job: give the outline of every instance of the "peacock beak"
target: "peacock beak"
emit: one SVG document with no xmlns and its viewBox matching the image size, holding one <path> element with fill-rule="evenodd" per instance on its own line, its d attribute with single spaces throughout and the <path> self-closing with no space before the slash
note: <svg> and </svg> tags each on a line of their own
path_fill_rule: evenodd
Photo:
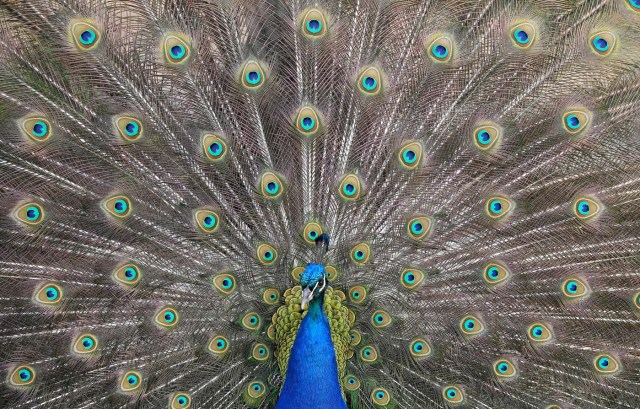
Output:
<svg viewBox="0 0 640 409">
<path fill-rule="evenodd" d="M 309 287 L 305 287 L 303 290 L 302 294 L 301 307 L 302 311 L 306 310 L 308 307 L 309 302 L 313 299 L 313 292 Z"/>
</svg>

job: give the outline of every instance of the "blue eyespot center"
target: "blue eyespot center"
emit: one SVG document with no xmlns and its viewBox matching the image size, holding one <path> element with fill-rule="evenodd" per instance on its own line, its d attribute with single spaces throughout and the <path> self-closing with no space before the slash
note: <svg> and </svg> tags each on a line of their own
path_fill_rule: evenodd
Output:
<svg viewBox="0 0 640 409">
<path fill-rule="evenodd" d="M 180 45 L 175 45 L 171 47 L 170 52 L 172 58 L 177 59 L 184 57 L 186 50 L 184 46 Z"/>
<path fill-rule="evenodd" d="M 378 391 L 376 394 L 376 398 L 380 400 L 385 398 L 385 393 L 381 391 Z"/>
<path fill-rule="evenodd" d="M 498 214 L 502 213 L 503 209 L 502 203 L 498 200 L 493 200 L 490 204 L 490 209 L 493 214 Z"/>
<path fill-rule="evenodd" d="M 126 201 L 122 199 L 119 199 L 115 201 L 114 205 L 114 209 L 116 213 L 121 214 L 126 212 L 128 207 L 128 206 Z"/>
<path fill-rule="evenodd" d="M 503 374 L 507 372 L 508 368 L 509 368 L 507 363 L 505 362 L 501 362 L 497 367 L 498 371 Z"/>
<path fill-rule="evenodd" d="M 219 349 L 223 349 L 226 345 L 226 342 L 224 340 L 220 339 L 219 339 L 216 344 Z"/>
<path fill-rule="evenodd" d="M 273 253 L 270 251 L 266 251 L 264 254 L 264 259 L 268 261 L 272 260 L 273 258 Z"/>
<path fill-rule="evenodd" d="M 209 153 L 213 156 L 220 156 L 223 150 L 222 144 L 219 142 L 215 142 L 211 144 L 210 144 L 208 148 Z"/>
<path fill-rule="evenodd" d="M 32 134 L 37 137 L 45 137 L 48 131 L 48 127 L 46 123 L 42 121 L 37 121 L 34 125 L 32 130 Z"/>
<path fill-rule="evenodd" d="M 435 57 L 439 59 L 443 59 L 447 57 L 449 53 L 449 50 L 444 45 L 440 44 L 437 44 L 432 47 L 432 53 Z"/>
<path fill-rule="evenodd" d="M 375 318 L 376 322 L 383 322 L 384 318 L 382 315 L 383 314 L 376 314 Z"/>
<path fill-rule="evenodd" d="M 598 50 L 601 51 L 605 51 L 609 49 L 609 45 L 607 41 L 603 38 L 598 36 L 599 37 L 594 38 L 593 43 L 594 47 Z"/>
<path fill-rule="evenodd" d="M 279 190 L 279 184 L 275 182 L 268 182 L 266 186 L 266 189 L 269 194 L 276 194 Z"/>
<path fill-rule="evenodd" d="M 232 285 L 232 280 L 225 278 L 222 282 L 223 288 L 226 289 L 230 288 Z"/>
<path fill-rule="evenodd" d="M 588 215 L 590 212 L 590 206 L 588 202 L 586 201 L 580 201 L 577 205 L 577 209 L 580 214 L 583 215 Z"/>
<path fill-rule="evenodd" d="M 413 348 L 415 352 L 421 352 L 424 348 L 423 343 L 421 342 L 416 342 Z"/>
<path fill-rule="evenodd" d="M 514 33 L 514 37 L 517 42 L 521 44 L 525 44 L 529 42 L 530 37 L 528 33 L 526 31 L 522 30 L 516 30 Z"/>
<path fill-rule="evenodd" d="M 317 34 L 322 28 L 322 23 L 318 20 L 314 19 L 310 19 L 312 20 L 307 21 L 306 26 L 307 31 L 308 31 L 313 34 Z"/>
<path fill-rule="evenodd" d="M 57 297 L 58 299 L 59 292 L 55 287 L 48 287 L 45 292 L 46 296 L 48 300 L 55 300 Z"/>
<path fill-rule="evenodd" d="M 488 270 L 488 276 L 492 279 L 497 279 L 499 275 L 499 270 L 495 267 L 490 267 Z"/>
<path fill-rule="evenodd" d="M 364 252 L 360 250 L 359 250 L 355 252 L 355 257 L 357 260 L 361 260 L 364 259 Z"/>
<path fill-rule="evenodd" d="M 257 324 L 258 320 L 256 316 L 251 316 L 250 319 L 250 323 L 254 325 Z"/>
<path fill-rule="evenodd" d="M 477 134 L 477 139 L 480 144 L 485 145 L 489 144 L 491 141 L 491 135 L 485 130 L 480 130 Z"/>
<path fill-rule="evenodd" d="M 353 384 L 357 383 L 356 382 L 354 378 L 349 378 L 348 381 L 348 383 Z"/>
<path fill-rule="evenodd" d="M 270 297 L 271 300 L 275 300 L 277 297 L 278 296 L 274 293 L 275 294 L 271 294 Z"/>
<path fill-rule="evenodd" d="M 258 84 L 261 80 L 261 76 L 259 72 L 257 71 L 249 71 L 246 75 L 246 80 L 249 84 L 254 85 Z"/>
<path fill-rule="evenodd" d="M 377 85 L 377 82 L 375 78 L 369 76 L 365 76 L 362 80 L 362 84 L 365 89 L 369 91 L 371 91 L 375 89 Z"/>
<path fill-rule="evenodd" d="M 633 8 L 640 9 L 640 0 L 629 0 L 629 3 Z"/>
<path fill-rule="evenodd" d="M 40 216 L 40 212 L 38 208 L 34 206 L 28 206 L 26 212 L 27 220 L 32 221 L 36 221 Z"/>
<path fill-rule="evenodd" d="M 355 187 L 353 184 L 349 183 L 348 183 L 344 185 L 343 191 L 346 195 L 351 196 L 355 194 Z"/>
<path fill-rule="evenodd" d="M 208 215 L 204 217 L 203 222 L 204 226 L 209 229 L 215 227 L 216 223 L 216 217 L 212 215 Z"/>
<path fill-rule="evenodd" d="M 473 330 L 474 329 L 476 325 L 475 320 L 471 319 L 467 319 L 464 323 L 464 328 L 469 331 Z"/>
<path fill-rule="evenodd" d="M 453 388 L 449 388 L 446 392 L 446 396 L 451 399 L 455 398 L 457 395 L 457 391 Z"/>
<path fill-rule="evenodd" d="M 81 43 L 85 45 L 90 45 L 94 42 L 96 38 L 96 34 L 94 30 L 88 29 L 87 29 L 80 34 L 79 38 Z"/>
<path fill-rule="evenodd" d="M 256 384 L 253 385 L 253 390 L 257 392 L 260 392 L 262 390 L 262 386 L 261 385 L 256 383 Z"/>
<path fill-rule="evenodd" d="M 369 349 L 367 349 L 362 353 L 366 356 L 364 357 L 369 357 L 371 354 L 371 350 Z"/>
<path fill-rule="evenodd" d="M 177 401 L 179 405 L 184 406 L 187 404 L 187 398 L 183 396 L 179 396 L 181 397 L 178 397 Z"/>
<path fill-rule="evenodd" d="M 129 136 L 135 136 L 138 134 L 139 130 L 139 126 L 136 122 L 132 121 L 126 124 L 125 129 L 125 133 Z"/>
<path fill-rule="evenodd" d="M 567 116 L 566 121 L 567 126 L 571 129 L 574 130 L 579 128 L 581 124 L 579 118 L 574 114 L 572 114 Z"/>
<path fill-rule="evenodd" d="M 411 226 L 411 229 L 414 234 L 419 234 L 423 232 L 423 227 L 422 223 L 415 221 L 417 222 L 413 222 Z"/>
<path fill-rule="evenodd" d="M 542 327 L 538 326 L 536 326 L 532 329 L 532 333 L 535 338 L 541 338 L 543 334 L 543 330 Z"/>
<path fill-rule="evenodd" d="M 130 281 L 135 279 L 137 275 L 137 273 L 135 269 L 131 267 L 127 267 L 125 270 L 124 274 L 126 279 Z"/>
<path fill-rule="evenodd" d="M 601 357 L 598 361 L 598 366 L 602 369 L 606 369 L 608 368 L 610 364 L 610 360 L 609 359 L 605 357 Z"/>
<path fill-rule="evenodd" d="M 405 149 L 403 153 L 403 158 L 404 162 L 408 164 L 412 164 L 417 160 L 417 156 L 415 152 L 413 150 L 409 149 Z"/>
<path fill-rule="evenodd" d="M 164 318 L 165 322 L 170 323 L 172 323 L 175 319 L 175 315 L 173 312 L 167 311 L 166 313 L 165 311 Z"/>
<path fill-rule="evenodd" d="M 90 349 L 94 346 L 94 340 L 89 337 L 84 337 L 82 340 L 82 345 L 83 345 L 85 349 L 89 350 Z"/>
<path fill-rule="evenodd" d="M 574 281 L 569 281 L 566 286 L 567 292 L 571 293 L 569 294 L 574 294 L 577 292 L 578 286 L 576 282 Z"/>
<path fill-rule="evenodd" d="M 32 376 L 32 374 L 30 370 L 22 368 L 18 373 L 19 376 L 22 381 L 25 382 L 30 380 Z"/>
<path fill-rule="evenodd" d="M 409 284 L 413 284 L 415 281 L 415 276 L 413 273 L 409 272 L 408 271 L 405 275 L 405 282 L 407 282 Z"/>
<path fill-rule="evenodd" d="M 313 118 L 309 117 L 305 117 L 301 119 L 301 125 L 304 130 L 308 131 L 312 129 L 315 125 L 315 121 Z"/>
<path fill-rule="evenodd" d="M 131 386 L 135 386 L 138 382 L 139 381 L 137 376 L 134 375 L 130 375 L 127 377 L 127 381 Z"/>
</svg>

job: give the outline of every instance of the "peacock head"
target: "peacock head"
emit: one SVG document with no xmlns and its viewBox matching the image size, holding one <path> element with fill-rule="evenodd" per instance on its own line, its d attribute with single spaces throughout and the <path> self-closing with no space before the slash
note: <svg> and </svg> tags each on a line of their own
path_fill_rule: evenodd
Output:
<svg viewBox="0 0 640 409">
<path fill-rule="evenodd" d="M 326 273 L 323 265 L 314 263 L 308 263 L 301 277 L 301 284 L 303 288 L 301 306 L 302 310 L 306 309 L 311 301 L 322 294 L 326 287 Z"/>
</svg>

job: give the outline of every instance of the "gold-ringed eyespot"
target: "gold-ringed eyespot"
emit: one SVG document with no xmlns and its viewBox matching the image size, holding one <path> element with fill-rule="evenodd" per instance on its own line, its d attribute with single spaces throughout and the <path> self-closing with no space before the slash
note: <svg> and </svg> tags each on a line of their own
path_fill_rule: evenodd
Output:
<svg viewBox="0 0 640 409">
<path fill-rule="evenodd" d="M 359 356 L 362 361 L 368 363 L 372 363 L 378 360 L 378 353 L 375 347 L 371 345 L 367 345 L 363 347 L 362 347 L 359 352 Z"/>
<path fill-rule="evenodd" d="M 423 150 L 421 142 L 417 141 L 411 141 L 406 143 L 402 146 L 398 152 L 398 160 L 401 166 L 405 169 L 412 170 L 416 169 L 420 165 L 422 158 Z"/>
<path fill-rule="evenodd" d="M 499 379 L 504 380 L 514 379 L 517 375 L 517 368 L 515 364 L 511 359 L 507 358 L 501 358 L 495 361 L 494 361 L 492 366 L 494 373 Z"/>
<path fill-rule="evenodd" d="M 127 114 L 121 114 L 123 115 L 118 115 L 113 118 L 113 124 L 116 134 L 122 141 L 130 143 L 132 142 L 136 142 L 144 136 L 144 128 L 142 123 L 139 119 Z"/>
<path fill-rule="evenodd" d="M 387 389 L 380 387 L 376 387 L 371 393 L 371 398 L 374 404 L 378 407 L 383 407 L 388 405 L 391 401 L 391 395 Z"/>
<path fill-rule="evenodd" d="M 33 141 L 38 142 L 43 142 L 49 139 L 52 134 L 52 126 L 48 119 L 42 116 L 36 115 L 28 115 L 28 116 L 21 118 L 18 122 L 19 127 L 24 136 Z"/>
<path fill-rule="evenodd" d="M 281 196 L 284 191 L 284 185 L 281 178 L 273 172 L 268 171 L 263 173 L 260 179 L 260 190 L 263 196 L 270 199 L 275 199 Z"/>
<path fill-rule="evenodd" d="M 585 197 L 580 197 L 573 201 L 572 208 L 573 214 L 581 220 L 586 221 L 590 220 L 594 218 L 600 214 L 602 210 L 602 206 L 596 198 L 592 197 L 584 196 Z"/>
<path fill-rule="evenodd" d="M 382 310 L 377 310 L 372 313 L 371 319 L 371 323 L 374 327 L 379 328 L 383 328 L 388 326 L 392 323 L 392 319 L 390 315 L 386 311 Z"/>
<path fill-rule="evenodd" d="M 528 326 L 527 335 L 530 340 L 535 343 L 541 344 L 546 343 L 552 340 L 553 336 L 553 332 L 548 324 L 541 322 L 536 322 Z"/>
<path fill-rule="evenodd" d="M 242 318 L 241 323 L 244 328 L 251 331 L 259 331 L 262 325 L 262 320 L 260 316 L 256 313 L 251 311 L 245 314 Z"/>
<path fill-rule="evenodd" d="M 526 49 L 532 46 L 536 39 L 536 29 L 534 25 L 530 22 L 523 22 L 513 26 L 510 31 L 510 37 L 513 44 L 522 49 Z"/>
<path fill-rule="evenodd" d="M 588 110 L 584 109 L 573 109 L 565 112 L 562 116 L 562 123 L 564 130 L 570 134 L 577 134 L 583 131 L 591 122 L 592 115 Z"/>
<path fill-rule="evenodd" d="M 328 282 L 330 283 L 334 281 L 340 276 L 340 272 L 339 271 L 335 266 L 331 265 L 325 265 L 325 276 Z"/>
<path fill-rule="evenodd" d="M 115 195 L 103 200 L 102 204 L 102 208 L 110 215 L 116 218 L 121 219 L 128 217 L 132 211 L 132 207 L 130 199 L 126 196 L 122 195 Z"/>
<path fill-rule="evenodd" d="M 563 281 L 561 289 L 564 296 L 570 299 L 583 299 L 589 296 L 591 290 L 588 284 L 585 280 L 575 277 L 570 277 Z"/>
<path fill-rule="evenodd" d="M 72 352 L 73 352 L 79 355 L 91 355 L 95 353 L 98 347 L 98 340 L 96 336 L 92 334 L 88 333 L 84 333 L 76 337 L 72 344 Z"/>
<path fill-rule="evenodd" d="M 291 271 L 291 276 L 294 281 L 298 283 L 302 282 L 301 281 L 302 274 L 303 274 L 305 270 L 305 266 L 296 266 L 298 267 L 294 267 Z"/>
<path fill-rule="evenodd" d="M 261 381 L 255 381 L 251 382 L 247 385 L 243 394 L 243 397 L 246 403 L 252 406 L 257 406 L 261 401 L 264 397 L 267 391 L 266 385 Z"/>
<path fill-rule="evenodd" d="M 431 356 L 432 352 L 432 348 L 428 340 L 424 337 L 420 337 L 412 340 L 409 344 L 409 351 L 411 355 L 414 359 L 419 360 Z"/>
<path fill-rule="evenodd" d="M 481 334 L 485 331 L 486 327 L 482 320 L 475 315 L 470 314 L 463 317 L 459 323 L 459 327 L 462 332 L 465 336 L 476 336 Z"/>
<path fill-rule="evenodd" d="M 261 65 L 257 61 L 253 60 L 248 60 L 244 65 L 241 72 L 241 83 L 245 89 L 251 91 L 255 91 L 259 89 L 264 85 L 266 78 L 265 72 Z"/>
<path fill-rule="evenodd" d="M 140 281 L 142 277 L 142 273 L 139 267 L 135 264 L 131 263 L 128 263 L 123 265 L 116 268 L 113 272 L 112 276 L 115 282 L 118 284 L 128 288 L 131 288 L 137 285 Z"/>
<path fill-rule="evenodd" d="M 424 272 L 418 269 L 412 268 L 404 268 L 400 275 L 400 283 L 403 287 L 407 289 L 412 290 L 416 288 L 421 284 L 425 277 Z"/>
<path fill-rule="evenodd" d="M 613 51 L 616 44 L 616 36 L 612 32 L 606 31 L 597 32 L 590 36 L 589 40 L 589 44 L 594 52 L 599 56 L 605 57 L 609 55 Z"/>
<path fill-rule="evenodd" d="M 430 36 L 425 44 L 427 53 L 431 60 L 437 63 L 445 63 L 450 62 L 454 54 L 454 44 L 450 36 L 445 34 L 435 34 Z"/>
<path fill-rule="evenodd" d="M 215 355 L 223 355 L 228 351 L 229 347 L 229 340 L 225 337 L 221 335 L 214 335 L 209 342 L 207 348 L 209 352 Z"/>
<path fill-rule="evenodd" d="M 132 393 L 136 391 L 141 388 L 143 378 L 140 372 L 131 370 L 126 372 L 121 376 L 120 381 L 120 388 L 121 392 L 126 393 Z"/>
<path fill-rule="evenodd" d="M 280 299 L 280 295 L 278 290 L 273 288 L 267 288 L 263 290 L 262 296 L 263 302 L 270 305 L 277 304 Z"/>
<path fill-rule="evenodd" d="M 265 344 L 261 343 L 258 343 L 253 346 L 252 351 L 252 358 L 256 360 L 257 361 L 265 361 L 269 359 L 270 355 L 270 350 Z"/>
<path fill-rule="evenodd" d="M 352 329 L 349 331 L 350 337 L 350 344 L 351 346 L 355 346 L 359 345 L 362 340 L 362 336 L 360 332 L 358 330 Z"/>
<path fill-rule="evenodd" d="M 189 409 L 191 406 L 191 399 L 190 395 L 185 392 L 176 392 L 171 395 L 170 400 L 170 409 Z"/>
<path fill-rule="evenodd" d="M 159 328 L 164 329 L 171 329 L 175 327 L 179 321 L 179 314 L 174 308 L 170 307 L 164 307 L 154 315 L 154 322 Z"/>
<path fill-rule="evenodd" d="M 360 382 L 358 378 L 351 374 L 347 374 L 349 375 L 346 375 L 343 381 L 343 387 L 349 391 L 355 391 L 359 389 L 360 387 Z"/>
<path fill-rule="evenodd" d="M 224 295 L 228 295 L 234 292 L 236 288 L 236 281 L 235 277 L 231 274 L 227 273 L 222 273 L 217 275 L 212 278 L 212 283 L 217 290 Z"/>
<path fill-rule="evenodd" d="M 277 260 L 278 256 L 276 249 L 272 246 L 268 244 L 262 244 L 258 246 L 256 250 L 258 259 L 263 265 L 272 265 Z"/>
<path fill-rule="evenodd" d="M 613 375 L 617 373 L 621 370 L 621 366 L 618 360 L 612 355 L 607 353 L 603 353 L 596 356 L 593 360 L 593 365 L 597 373 L 603 375 Z"/>
<path fill-rule="evenodd" d="M 55 283 L 51 282 L 46 282 L 37 288 L 36 289 L 33 296 L 33 299 L 36 303 L 47 306 L 54 306 L 60 303 L 63 297 L 63 288 L 59 285 Z"/>
<path fill-rule="evenodd" d="M 87 19 L 81 20 L 72 20 L 69 25 L 69 34 L 73 43 L 79 51 L 89 51 L 95 49 L 100 44 L 102 37 L 101 31 L 99 30 L 95 21 Z"/>
<path fill-rule="evenodd" d="M 311 136 L 317 133 L 320 128 L 321 124 L 320 118 L 318 114 L 314 108 L 310 106 L 304 106 L 298 110 L 297 114 L 295 117 L 294 122 L 295 126 L 299 133 L 306 137 Z"/>
<path fill-rule="evenodd" d="M 356 200 L 361 196 L 362 192 L 362 186 L 360 178 L 355 174 L 348 174 L 343 177 L 339 186 L 338 192 L 341 198 L 348 201 L 352 201 Z"/>
<path fill-rule="evenodd" d="M 433 229 L 433 221 L 431 217 L 427 216 L 418 216 L 420 217 L 415 217 L 409 220 L 406 225 L 406 232 L 409 238 L 416 240 L 424 240 L 428 239 Z"/>
<path fill-rule="evenodd" d="M 473 133 L 473 141 L 476 147 L 482 151 L 491 151 L 498 147 L 501 140 L 502 134 L 501 128 L 496 124 L 492 122 L 487 122 L 485 123 L 478 124 Z"/>
<path fill-rule="evenodd" d="M 207 133 L 202 136 L 201 143 L 202 152 L 205 159 L 210 162 L 218 162 L 222 161 L 225 157 L 227 153 L 228 149 L 228 145 L 225 139 L 220 135 L 211 133 Z"/>
<path fill-rule="evenodd" d="M 495 286 L 499 284 L 503 284 L 507 282 L 511 275 L 510 271 L 506 265 L 500 262 L 495 261 L 491 261 L 484 267 L 483 272 L 483 278 L 486 283 L 491 286 Z"/>
<path fill-rule="evenodd" d="M 350 254 L 351 260 L 355 263 L 360 265 L 365 264 L 369 261 L 371 254 L 371 249 L 368 243 L 363 242 L 357 244 L 351 249 Z"/>
<path fill-rule="evenodd" d="M 308 37 L 312 39 L 318 39 L 324 36 L 327 32 L 327 24 L 325 16 L 323 12 L 315 8 L 304 11 L 300 20 L 300 24 L 302 32 Z"/>
<path fill-rule="evenodd" d="M 443 397 L 445 401 L 451 404 L 461 404 L 464 400 L 464 396 L 463 391 L 459 387 L 450 385 L 452 386 L 447 386 L 443 388 L 442 393 Z"/>
<path fill-rule="evenodd" d="M 167 63 L 171 65 L 177 65 L 185 63 L 189 60 L 191 53 L 190 39 L 184 33 L 169 33 L 163 37 L 161 48 L 162 47 L 164 58 Z"/>
<path fill-rule="evenodd" d="M 485 204 L 485 211 L 488 216 L 492 219 L 500 219 L 504 218 L 511 213 L 515 206 L 511 199 L 506 196 L 493 196 L 488 199 Z"/>
<path fill-rule="evenodd" d="M 377 67 L 373 66 L 369 66 L 362 69 L 358 78 L 357 83 L 358 88 L 363 94 L 368 95 L 375 95 L 379 93 L 382 89 L 382 76 L 381 72 Z"/>
<path fill-rule="evenodd" d="M 11 386 L 18 387 L 24 387 L 32 385 L 35 381 L 36 377 L 35 369 L 31 366 L 22 364 L 15 367 L 10 373 L 8 377 L 8 381 Z"/>
<path fill-rule="evenodd" d="M 24 224 L 28 226 L 35 226 L 41 224 L 45 217 L 44 207 L 38 203 L 34 201 L 24 203 L 20 204 L 14 209 L 13 214 L 15 219 Z"/>
<path fill-rule="evenodd" d="M 310 244 L 315 244 L 317 239 L 323 234 L 322 226 L 318 223 L 314 222 L 310 222 L 305 225 L 302 235 L 305 241 Z"/>
<path fill-rule="evenodd" d="M 351 287 L 348 292 L 349 299 L 352 303 L 357 304 L 361 304 L 366 300 L 367 296 L 367 292 L 366 288 L 360 285 L 356 285 L 352 287 Z"/>
</svg>

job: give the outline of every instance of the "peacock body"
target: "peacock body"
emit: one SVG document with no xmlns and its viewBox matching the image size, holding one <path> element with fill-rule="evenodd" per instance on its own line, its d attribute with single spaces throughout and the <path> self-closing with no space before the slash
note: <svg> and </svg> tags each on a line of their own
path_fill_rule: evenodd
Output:
<svg viewBox="0 0 640 409">
<path fill-rule="evenodd" d="M 1 0 L 0 15 L 0 363 L 5 381 L 0 386 L 0 407 L 15 408 L 351 408 L 639 408 L 640 397 L 640 2 L 635 0 L 444 1 L 330 0 Z"/>
</svg>

